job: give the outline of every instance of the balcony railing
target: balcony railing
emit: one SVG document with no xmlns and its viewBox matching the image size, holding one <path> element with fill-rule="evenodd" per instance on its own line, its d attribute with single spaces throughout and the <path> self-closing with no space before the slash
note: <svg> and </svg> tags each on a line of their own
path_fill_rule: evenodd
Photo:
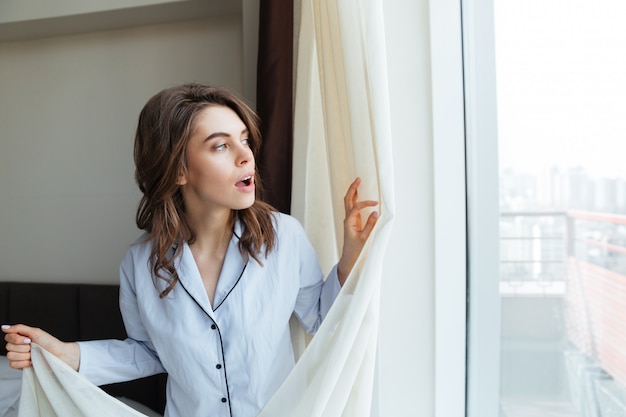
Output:
<svg viewBox="0 0 626 417">
<path fill-rule="evenodd" d="M 501 295 L 522 295 L 564 295 L 568 259 L 572 258 L 589 263 L 626 276 L 626 216 L 622 215 L 570 210 L 569 211 L 535 212 L 501 212 L 500 263 Z"/>
<path fill-rule="evenodd" d="M 566 247 L 568 233 L 567 229 L 566 212 L 562 211 L 552 212 L 509 212 L 501 213 L 500 222 L 501 235 L 500 240 L 500 290 L 502 295 L 519 296 L 560 295 L 564 294 Z"/>
<path fill-rule="evenodd" d="M 571 210 L 560 212 L 521 212 L 501 213 L 501 295 L 506 296 L 559 297 L 562 301 L 563 316 L 567 339 L 592 362 L 599 364 L 598 369 L 612 381 L 617 382 L 618 390 L 626 395 L 626 300 L 626 216 L 622 215 Z"/>
</svg>

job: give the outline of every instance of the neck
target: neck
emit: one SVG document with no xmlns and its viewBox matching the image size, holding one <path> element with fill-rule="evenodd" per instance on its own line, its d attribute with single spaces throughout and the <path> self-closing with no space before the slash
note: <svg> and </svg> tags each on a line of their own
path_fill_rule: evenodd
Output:
<svg viewBox="0 0 626 417">
<path fill-rule="evenodd" d="M 188 213 L 188 217 L 190 225 L 195 235 L 195 239 L 192 245 L 198 249 L 210 253 L 216 250 L 224 247 L 224 242 L 229 242 L 232 235 L 232 217 L 234 213 L 230 210 L 225 210 L 218 213 L 213 212 L 208 214 L 206 213 L 200 216 L 193 213 Z"/>
</svg>

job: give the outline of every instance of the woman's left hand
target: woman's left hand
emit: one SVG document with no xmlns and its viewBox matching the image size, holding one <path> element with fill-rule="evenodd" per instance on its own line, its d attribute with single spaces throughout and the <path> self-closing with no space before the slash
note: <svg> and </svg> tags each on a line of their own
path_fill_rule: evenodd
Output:
<svg viewBox="0 0 626 417">
<path fill-rule="evenodd" d="M 375 225 L 378 219 L 378 212 L 374 211 L 368 216 L 367 221 L 363 224 L 361 212 L 364 208 L 376 206 L 378 202 L 370 200 L 358 201 L 358 188 L 362 180 L 357 177 L 353 183 L 349 187 L 344 199 L 345 210 L 346 216 L 344 220 L 344 240 L 342 254 L 337 266 L 337 272 L 340 285 L 344 284 L 358 257 L 364 245 Z"/>
</svg>

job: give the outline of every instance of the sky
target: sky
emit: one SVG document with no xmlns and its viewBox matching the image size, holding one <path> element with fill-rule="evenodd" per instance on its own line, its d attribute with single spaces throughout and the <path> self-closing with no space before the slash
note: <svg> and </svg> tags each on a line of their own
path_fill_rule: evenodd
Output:
<svg viewBox="0 0 626 417">
<path fill-rule="evenodd" d="M 501 169 L 512 168 L 517 171 L 533 173 L 550 166 L 583 166 L 590 175 L 598 177 L 626 177 L 626 23 L 626 0 L 495 0 L 495 13 L 499 152 Z"/>
</svg>

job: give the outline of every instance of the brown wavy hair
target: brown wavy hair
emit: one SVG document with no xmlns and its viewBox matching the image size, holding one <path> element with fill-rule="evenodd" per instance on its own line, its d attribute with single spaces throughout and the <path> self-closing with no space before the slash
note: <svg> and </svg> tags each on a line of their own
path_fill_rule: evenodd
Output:
<svg viewBox="0 0 626 417">
<path fill-rule="evenodd" d="M 163 90 L 150 98 L 140 113 L 134 144 L 135 179 L 143 195 L 138 206 L 136 217 L 137 226 L 149 233 L 148 240 L 153 240 L 149 262 L 155 283 L 160 279 L 167 282 L 167 286 L 160 294 L 161 298 L 167 296 L 180 279 L 174 265 L 175 259 L 181 256 L 184 242 L 190 244 L 195 241 L 195 234 L 187 219 L 181 191 L 177 181 L 180 175 L 186 168 L 186 151 L 189 140 L 194 130 L 196 117 L 204 109 L 210 106 L 225 106 L 233 110 L 240 118 L 248 129 L 251 149 L 255 157 L 261 144 L 258 116 L 243 100 L 229 90 L 198 84 L 185 84 Z M 254 205 L 246 209 L 233 211 L 231 218 L 231 228 L 238 217 L 242 223 L 243 231 L 239 241 L 239 249 L 247 261 L 250 256 L 261 264 L 261 254 L 267 255 L 276 245 L 276 236 L 273 224 L 273 207 L 259 199 L 262 193 L 258 172 L 255 176 L 256 192 Z"/>
</svg>

